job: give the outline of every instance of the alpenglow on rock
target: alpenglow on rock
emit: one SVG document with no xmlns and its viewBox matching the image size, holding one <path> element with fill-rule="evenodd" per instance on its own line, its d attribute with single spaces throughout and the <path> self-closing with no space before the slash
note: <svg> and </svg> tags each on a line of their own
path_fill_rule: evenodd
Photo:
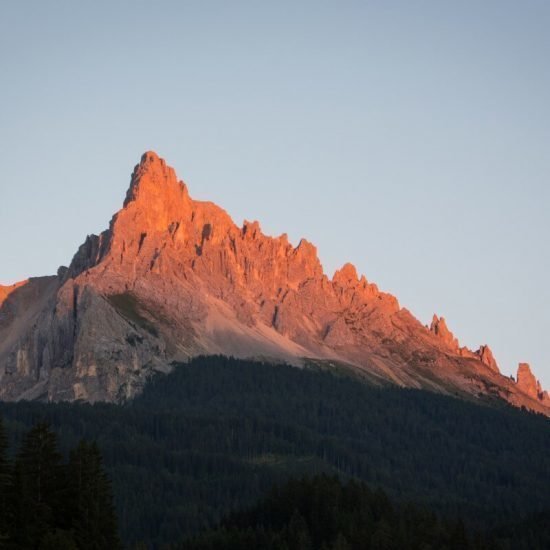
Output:
<svg viewBox="0 0 550 550">
<path fill-rule="evenodd" d="M 542 394 L 501 374 L 487 345 L 474 352 L 460 346 L 443 319 L 435 316 L 430 331 L 398 304 L 398 300 L 357 274 L 355 267 L 347 263 L 330 278 L 323 271 L 315 247 L 304 239 L 294 247 L 284 234 L 275 238 L 264 235 L 258 222 L 246 222 L 240 227 L 216 204 L 191 199 L 186 185 L 177 179 L 175 171 L 153 152 L 146 152 L 134 170 L 124 204 L 103 234 L 87 236 L 68 268 L 60 268 L 56 276 L 35 278 L 10 287 L 0 287 L 0 397 L 5 400 L 23 399 L 109 401 L 122 402 L 139 393 L 153 371 L 169 371 L 173 361 L 181 361 L 200 354 L 222 354 L 302 365 L 312 362 L 352 369 L 373 384 L 396 384 L 470 398 L 500 399 L 547 414 L 550 409 Z"/>
</svg>

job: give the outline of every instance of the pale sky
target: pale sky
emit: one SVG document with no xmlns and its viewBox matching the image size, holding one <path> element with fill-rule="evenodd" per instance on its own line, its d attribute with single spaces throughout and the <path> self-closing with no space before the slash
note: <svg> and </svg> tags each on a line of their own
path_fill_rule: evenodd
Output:
<svg viewBox="0 0 550 550">
<path fill-rule="evenodd" d="M 157 150 L 187 183 L 192 197 L 216 201 L 238 222 L 257 218 L 266 234 L 288 233 L 294 244 L 303 236 L 317 245 L 324 268 L 330 274 L 343 263 L 351 260 L 367 278 L 393 294 L 425 324 L 435 312 L 444 316 L 461 343 L 472 348 L 489 343 L 504 374 L 515 372 L 518 361 L 528 361 L 545 386 L 550 388 L 549 202 L 550 198 L 550 1 L 450 1 L 174 2 L 35 2 L 2 0 L 0 23 L 0 284 L 55 272 L 59 265 L 67 265 L 87 234 L 100 232 L 123 202 L 131 171 L 145 149 Z"/>
</svg>

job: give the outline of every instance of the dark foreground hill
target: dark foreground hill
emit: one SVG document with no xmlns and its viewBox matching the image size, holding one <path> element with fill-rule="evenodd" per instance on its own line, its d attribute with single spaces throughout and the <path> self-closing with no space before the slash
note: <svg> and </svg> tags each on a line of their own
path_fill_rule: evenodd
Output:
<svg viewBox="0 0 550 550">
<path fill-rule="evenodd" d="M 504 529 L 534 516 L 550 510 L 550 426 L 547 418 L 505 406 L 493 408 L 422 391 L 394 388 L 374 388 L 347 377 L 328 372 L 271 365 L 210 356 L 177 366 L 172 374 L 155 378 L 138 398 L 124 406 L 76 403 L 42 404 L 34 402 L 0 403 L 13 448 L 19 444 L 21 436 L 35 421 L 47 420 L 58 434 L 63 451 L 75 446 L 80 438 L 97 441 L 112 479 L 122 536 L 126 542 L 145 541 L 149 543 L 174 542 L 215 524 L 224 514 L 248 506 L 289 477 L 327 473 L 365 481 L 374 489 L 380 487 L 396 502 L 413 501 L 448 518 L 462 518 L 469 529 Z"/>
</svg>

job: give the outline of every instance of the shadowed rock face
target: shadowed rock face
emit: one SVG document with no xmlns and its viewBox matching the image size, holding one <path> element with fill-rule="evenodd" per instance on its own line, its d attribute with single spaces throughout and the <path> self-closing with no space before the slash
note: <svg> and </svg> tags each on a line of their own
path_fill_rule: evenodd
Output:
<svg viewBox="0 0 550 550">
<path fill-rule="evenodd" d="M 422 325 L 393 296 L 380 291 L 347 263 L 330 278 L 324 274 L 314 246 L 305 240 L 293 247 L 285 235 L 275 238 L 263 235 L 258 222 L 246 222 L 239 228 L 218 205 L 192 200 L 184 183 L 177 180 L 174 170 L 154 153 L 147 152 L 135 168 L 123 207 L 113 218 L 108 229 L 98 236 L 89 235 L 67 268 L 60 268 L 57 276 L 31 279 L 15 287 L 0 287 L 0 396 L 4 399 L 37 398 L 53 400 L 123 401 L 138 393 L 153 371 L 169 371 L 171 362 L 202 354 L 222 354 L 284 361 L 299 365 L 309 360 L 347 366 L 376 384 L 392 383 L 470 397 L 495 397 L 545 413 L 549 410 L 546 400 L 501 374 L 487 345 L 474 352 L 460 346 L 443 319 L 435 316 L 430 330 Z"/>
</svg>

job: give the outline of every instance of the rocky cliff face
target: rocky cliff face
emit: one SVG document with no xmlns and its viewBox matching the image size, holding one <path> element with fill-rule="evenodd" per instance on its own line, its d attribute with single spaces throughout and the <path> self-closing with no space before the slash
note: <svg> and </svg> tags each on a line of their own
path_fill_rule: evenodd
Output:
<svg viewBox="0 0 550 550">
<path fill-rule="evenodd" d="M 192 200 L 185 185 L 156 153 L 148 152 L 134 170 L 123 208 L 113 218 L 108 229 L 98 236 L 90 235 L 79 249 L 68 268 L 61 268 L 56 276 L 30 280 L 17 287 L 0 287 L 0 396 L 4 399 L 36 398 L 123 401 L 138 393 L 152 372 L 168 370 L 172 361 L 213 353 L 287 361 L 299 365 L 311 361 L 350 368 L 375 384 L 393 383 L 475 398 L 498 398 L 542 412 L 549 412 L 548 402 L 522 384 L 501 375 L 490 349 L 485 345 L 475 352 L 460 346 L 442 318 L 434 317 L 431 328 L 424 327 L 393 297 L 358 275 L 352 264 L 346 264 L 330 278 L 324 273 L 313 245 L 305 240 L 293 247 L 285 235 L 274 238 L 263 234 L 258 222 L 245 222 L 240 228 L 216 204 Z"/>
</svg>

